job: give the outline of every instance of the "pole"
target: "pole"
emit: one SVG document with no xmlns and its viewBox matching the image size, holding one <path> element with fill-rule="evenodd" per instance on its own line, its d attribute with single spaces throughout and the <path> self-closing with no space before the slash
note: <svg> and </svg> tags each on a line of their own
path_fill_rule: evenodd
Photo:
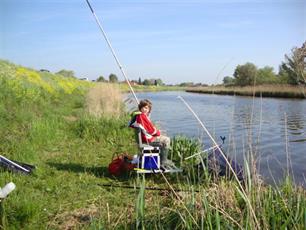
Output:
<svg viewBox="0 0 306 230">
<path fill-rule="evenodd" d="M 130 88 L 135 100 L 138 106 L 139 102 L 127 76 L 126 75 L 124 70 L 118 59 L 116 54 L 102 26 L 91 5 L 89 1 L 90 0 L 86 0 L 87 4 L 91 11 L 98 26 L 103 35 L 103 36 L 107 43 L 118 66 L 121 72 L 128 84 L 129 88 Z"/>
</svg>

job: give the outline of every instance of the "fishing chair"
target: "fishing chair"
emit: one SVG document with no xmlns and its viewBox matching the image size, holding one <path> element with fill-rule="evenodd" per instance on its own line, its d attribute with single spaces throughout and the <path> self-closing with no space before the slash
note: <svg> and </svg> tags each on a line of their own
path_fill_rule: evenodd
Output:
<svg viewBox="0 0 306 230">
<path fill-rule="evenodd" d="M 136 142 L 137 140 L 139 150 L 138 157 L 140 159 L 138 162 L 138 169 L 141 169 L 136 172 L 141 173 L 156 173 L 161 171 L 160 168 L 160 162 L 161 164 L 160 155 L 160 146 L 153 146 L 142 142 L 141 134 L 141 130 L 140 128 L 136 128 Z"/>
<path fill-rule="evenodd" d="M 161 166 L 161 159 L 160 155 L 161 151 L 161 147 L 160 144 L 156 143 L 151 143 L 151 145 L 143 143 L 142 141 L 141 134 L 141 129 L 137 127 L 136 132 L 137 142 L 139 147 L 140 153 L 139 151 L 138 158 L 140 159 L 138 162 L 138 168 L 137 173 L 161 173 L 159 172 L 168 173 L 173 173 L 182 172 L 182 170 L 178 168 L 173 164 L 174 165 L 168 165 L 167 167 L 163 166 Z"/>
</svg>

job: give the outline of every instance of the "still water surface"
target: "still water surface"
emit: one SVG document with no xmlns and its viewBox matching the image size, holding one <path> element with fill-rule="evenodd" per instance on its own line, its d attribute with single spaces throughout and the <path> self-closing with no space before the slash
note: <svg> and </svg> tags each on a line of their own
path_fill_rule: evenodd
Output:
<svg viewBox="0 0 306 230">
<path fill-rule="evenodd" d="M 138 93 L 137 96 L 141 99 L 150 99 L 153 103 L 153 108 L 151 116 L 151 120 L 154 122 L 171 137 L 180 134 L 194 138 L 198 138 L 203 142 L 205 146 L 211 146 L 212 143 L 192 114 L 177 96 L 182 96 L 200 118 L 212 135 L 216 137 L 217 142 L 221 142 L 220 136 L 225 136 L 226 138 L 224 149 L 231 157 L 236 159 L 239 163 L 243 164 L 243 160 L 250 150 L 257 153 L 258 157 L 257 166 L 262 177 L 267 182 L 272 183 L 277 182 L 282 179 L 287 170 L 287 165 L 297 184 L 302 185 L 306 188 L 306 100 L 283 99 L 267 98 L 259 98 L 215 95 L 178 92 L 158 92 L 156 93 Z"/>
</svg>

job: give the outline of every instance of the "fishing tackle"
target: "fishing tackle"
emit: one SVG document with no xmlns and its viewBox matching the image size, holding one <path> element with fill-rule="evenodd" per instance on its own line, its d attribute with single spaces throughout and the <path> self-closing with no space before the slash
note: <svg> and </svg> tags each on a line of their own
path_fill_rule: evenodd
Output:
<svg viewBox="0 0 306 230">
<path fill-rule="evenodd" d="M 20 172 L 26 174 L 31 174 L 32 172 L 35 168 L 35 166 L 33 165 L 28 164 L 15 161 L 9 159 L 1 155 L 0 156 L 0 166 L 11 171 L 16 172 Z"/>
</svg>

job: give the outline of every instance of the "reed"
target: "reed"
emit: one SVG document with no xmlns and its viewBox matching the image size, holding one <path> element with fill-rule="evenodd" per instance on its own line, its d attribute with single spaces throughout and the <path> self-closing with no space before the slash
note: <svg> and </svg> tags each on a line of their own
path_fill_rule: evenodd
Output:
<svg viewBox="0 0 306 230">
<path fill-rule="evenodd" d="M 246 160 L 244 168 L 245 174 L 245 181 L 244 186 L 246 194 L 242 193 L 236 182 L 225 178 L 216 178 L 206 177 L 206 181 L 195 181 L 191 178 L 195 175 L 209 174 L 202 167 L 201 171 L 193 164 L 183 163 L 184 172 L 184 176 L 172 177 L 172 186 L 179 188 L 185 188 L 185 192 L 178 192 L 178 197 L 170 191 L 165 197 L 163 194 L 150 194 L 146 193 L 146 205 L 143 222 L 147 229 L 151 229 L 157 226 L 162 226 L 163 229 L 175 228 L 180 229 L 221 229 L 225 228 L 240 229 L 278 229 L 282 228 L 295 229 L 305 229 L 306 219 L 305 213 L 306 209 L 306 193 L 304 189 L 294 184 L 289 176 L 285 176 L 283 184 L 275 186 L 268 185 L 257 179 L 257 175 L 251 175 L 256 171 L 249 168 L 254 165 Z M 178 165 L 182 156 L 181 149 L 192 149 L 194 145 L 201 146 L 196 140 L 184 139 L 184 136 L 173 139 L 171 156 L 178 154 L 174 158 Z M 154 203 L 161 199 L 168 200 L 159 205 L 158 217 L 154 211 Z M 250 202 L 255 213 L 256 221 L 249 207 L 248 202 Z M 145 183 L 151 183 L 149 178 Z"/>
<path fill-rule="evenodd" d="M 200 93 L 214 94 L 227 95 L 252 96 L 261 97 L 269 97 L 292 98 L 302 98 L 300 99 L 306 98 L 306 88 L 303 86 L 280 85 L 279 85 L 261 85 L 257 86 L 234 87 L 217 86 L 201 87 L 190 88 L 186 90 L 187 92 Z"/>
<path fill-rule="evenodd" d="M 90 114 L 96 117 L 104 117 L 102 116 L 116 117 L 118 118 L 122 113 L 123 111 L 122 100 L 122 95 L 120 91 L 119 86 L 115 84 L 105 83 L 98 83 L 92 88 L 91 88 L 86 96 L 86 108 L 89 114 Z"/>
</svg>

